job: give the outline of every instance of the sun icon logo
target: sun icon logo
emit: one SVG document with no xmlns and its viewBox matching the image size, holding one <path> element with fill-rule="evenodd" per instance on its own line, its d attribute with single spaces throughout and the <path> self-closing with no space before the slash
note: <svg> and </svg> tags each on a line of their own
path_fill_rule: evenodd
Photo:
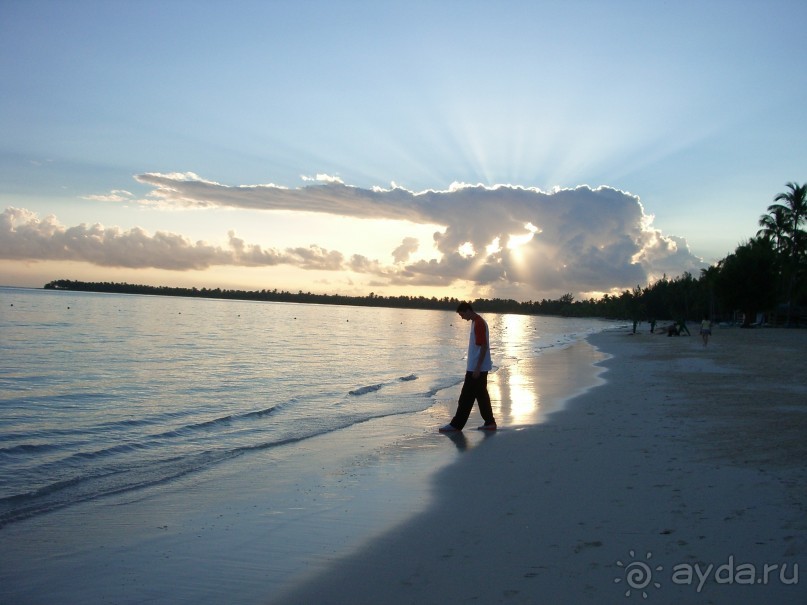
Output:
<svg viewBox="0 0 807 605">
<path fill-rule="evenodd" d="M 643 598 L 647 599 L 648 595 L 646 589 L 651 585 L 658 589 L 662 584 L 653 581 L 653 571 L 663 571 L 663 566 L 659 565 L 654 568 L 648 563 L 652 556 L 650 552 L 646 552 L 645 561 L 639 561 L 635 560 L 635 553 L 632 549 L 629 553 L 632 560 L 626 564 L 619 560 L 616 563 L 618 567 L 624 568 L 624 578 L 621 577 L 615 578 L 614 583 L 620 583 L 624 579 L 628 587 L 625 596 L 630 598 L 632 591 L 641 592 Z"/>
</svg>

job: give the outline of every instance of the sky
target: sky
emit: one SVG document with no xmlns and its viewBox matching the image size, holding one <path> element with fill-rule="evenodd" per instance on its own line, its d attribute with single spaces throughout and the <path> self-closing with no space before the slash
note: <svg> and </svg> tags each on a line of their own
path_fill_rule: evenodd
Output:
<svg viewBox="0 0 807 605">
<path fill-rule="evenodd" d="M 756 233 L 759 218 L 787 183 L 807 180 L 807 37 L 803 34 L 807 5 L 803 0 L 419 1 L 224 0 L 90 1 L 1 0 L 0 5 L 0 285 L 39 287 L 56 278 L 155 285 L 326 293 L 545 299 L 571 293 L 578 299 L 616 292 L 709 267 Z"/>
</svg>

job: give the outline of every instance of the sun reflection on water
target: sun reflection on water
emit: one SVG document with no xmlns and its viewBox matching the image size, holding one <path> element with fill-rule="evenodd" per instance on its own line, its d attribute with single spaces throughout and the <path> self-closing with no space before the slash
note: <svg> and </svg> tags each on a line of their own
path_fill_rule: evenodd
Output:
<svg viewBox="0 0 807 605">
<path fill-rule="evenodd" d="M 567 399 L 599 383 L 601 369 L 593 365 L 605 357 L 596 349 L 584 342 L 575 342 L 564 334 L 549 332 L 543 325 L 549 319 L 523 315 L 500 315 L 492 328 L 500 337 L 495 344 L 494 361 L 500 368 L 489 379 L 489 390 L 497 419 L 501 426 L 533 425 L 544 422 L 549 414 L 561 409 Z M 569 333 L 573 334 L 582 331 L 570 326 Z"/>
<path fill-rule="evenodd" d="M 498 373 L 497 379 L 491 389 L 492 398 L 500 403 L 499 415 L 504 424 L 527 424 L 536 422 L 540 403 L 540 396 L 534 376 L 524 371 L 523 367 L 517 362 L 507 364 Z M 501 317 L 502 343 L 501 358 L 505 360 L 516 360 L 523 359 L 526 353 L 533 348 L 535 333 L 532 317 L 521 315 L 506 315 Z"/>
<path fill-rule="evenodd" d="M 509 422 L 512 424 L 525 424 L 534 422 L 540 406 L 540 398 L 535 386 L 533 378 L 526 375 L 519 371 L 519 366 L 517 364 L 509 368 L 507 375 L 507 388 L 509 391 L 511 405 Z"/>
</svg>

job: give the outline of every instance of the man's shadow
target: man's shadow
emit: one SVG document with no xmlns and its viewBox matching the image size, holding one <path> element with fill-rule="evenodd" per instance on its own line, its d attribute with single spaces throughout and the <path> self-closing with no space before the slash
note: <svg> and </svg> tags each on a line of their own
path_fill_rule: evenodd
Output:
<svg viewBox="0 0 807 605">
<path fill-rule="evenodd" d="M 462 431 L 455 431 L 457 432 L 445 433 L 443 434 L 452 441 L 459 451 L 463 451 L 467 450 L 468 446 L 468 442 L 467 438 Z"/>
<path fill-rule="evenodd" d="M 469 446 L 469 442 L 464 432 L 462 431 L 455 431 L 457 432 L 443 433 L 443 434 L 452 441 L 459 451 L 466 451 Z M 479 431 L 484 434 L 484 438 L 486 439 L 494 435 L 498 431 Z"/>
</svg>

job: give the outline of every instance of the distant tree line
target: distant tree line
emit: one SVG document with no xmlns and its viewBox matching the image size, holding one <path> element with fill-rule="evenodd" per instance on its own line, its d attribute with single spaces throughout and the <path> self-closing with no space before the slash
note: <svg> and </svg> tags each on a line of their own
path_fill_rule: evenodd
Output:
<svg viewBox="0 0 807 605">
<path fill-rule="evenodd" d="M 788 325 L 806 321 L 807 317 L 807 234 L 801 227 L 807 218 L 807 185 L 787 183 L 788 192 L 777 194 L 766 215 L 761 216 L 756 236 L 740 244 L 735 251 L 711 267 L 702 270 L 697 278 L 688 272 L 672 279 L 665 277 L 644 287 L 639 286 L 616 295 L 606 294 L 601 298 L 575 301 L 572 294 L 565 294 L 558 299 L 521 302 L 511 299 L 477 299 L 472 302 L 476 311 L 513 314 L 555 315 L 569 317 L 594 317 L 638 321 L 654 319 L 698 320 L 708 315 L 713 321 L 741 321 L 745 325 L 753 324 L 762 313 L 766 321 Z M 460 301 L 455 297 L 387 296 L 371 293 L 365 297 L 334 294 L 317 294 L 300 290 L 296 293 L 276 289 L 255 291 L 137 285 L 122 283 L 57 280 L 44 285 L 49 289 L 225 299 L 422 309 L 455 310 Z"/>
</svg>

